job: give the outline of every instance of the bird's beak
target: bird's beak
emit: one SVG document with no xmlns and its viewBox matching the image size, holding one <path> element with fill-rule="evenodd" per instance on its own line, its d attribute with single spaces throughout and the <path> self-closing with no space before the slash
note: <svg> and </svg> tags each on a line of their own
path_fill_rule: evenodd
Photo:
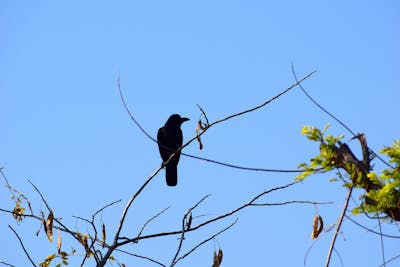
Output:
<svg viewBox="0 0 400 267">
<path fill-rule="evenodd" d="M 187 118 L 183 117 L 182 119 L 181 117 L 181 121 L 182 123 L 186 121 L 189 121 L 191 119 Z"/>
</svg>

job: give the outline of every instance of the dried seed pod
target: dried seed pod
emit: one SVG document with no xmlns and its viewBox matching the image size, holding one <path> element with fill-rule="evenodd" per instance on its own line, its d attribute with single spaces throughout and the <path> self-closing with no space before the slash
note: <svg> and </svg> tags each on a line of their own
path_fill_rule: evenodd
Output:
<svg viewBox="0 0 400 267">
<path fill-rule="evenodd" d="M 46 230 L 46 234 L 50 242 L 52 242 L 53 236 L 53 224 L 54 216 L 52 211 L 51 210 L 46 221 L 46 225 L 45 230 Z"/>
<path fill-rule="evenodd" d="M 323 220 L 321 216 L 317 214 L 317 215 L 314 216 L 313 223 L 313 231 L 311 237 L 312 239 L 316 239 L 319 236 L 323 229 Z"/>
</svg>

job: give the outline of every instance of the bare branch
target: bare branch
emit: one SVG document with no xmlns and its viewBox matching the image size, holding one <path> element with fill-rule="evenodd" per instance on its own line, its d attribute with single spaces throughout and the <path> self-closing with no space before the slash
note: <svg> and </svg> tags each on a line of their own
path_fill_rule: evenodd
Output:
<svg viewBox="0 0 400 267">
<path fill-rule="evenodd" d="M 166 267 L 166 265 L 162 264 L 162 263 L 151 258 L 146 256 L 136 254 L 122 250 L 117 248 L 118 249 L 114 249 L 117 251 L 131 256 L 139 258 L 148 260 L 149 261 L 164 267 Z"/>
<path fill-rule="evenodd" d="M 183 146 L 176 151 L 172 151 L 175 152 L 180 151 L 185 147 L 205 133 L 208 129 L 215 125 L 225 121 L 245 114 L 254 111 L 263 107 L 270 103 L 289 91 L 314 74 L 317 71 L 313 71 L 283 91 L 261 104 L 255 107 L 249 109 L 226 117 L 209 124 L 207 128 L 184 144 Z M 241 166 L 210 159 L 181 152 L 181 155 L 192 158 L 200 160 L 227 167 L 244 170 L 251 171 L 272 172 L 295 173 L 299 173 L 304 171 L 302 170 L 288 170 L 265 168 L 261 168 Z M 157 144 L 157 140 L 150 135 L 140 124 L 135 118 L 129 109 L 124 98 L 120 84 L 120 80 L 118 75 L 118 88 L 121 100 L 126 111 L 129 115 L 131 119 L 140 130 L 151 140 Z M 172 153 L 170 160 L 174 155 Z M 166 147 L 165 148 L 170 150 L 170 148 Z M 320 169 L 315 171 L 322 170 Z"/>
<path fill-rule="evenodd" d="M 186 231 L 190 229 L 191 225 L 192 215 L 192 211 L 201 203 L 212 194 L 209 194 L 205 196 L 195 204 L 195 205 L 188 209 L 188 210 L 183 217 L 182 221 L 182 225 L 181 238 L 180 236 L 178 247 L 176 252 L 171 262 L 170 267 L 173 267 L 177 262 L 177 260 L 176 260 L 181 250 L 183 242 L 185 238 L 185 235 Z M 188 222 L 188 216 L 190 216 Z"/>
<path fill-rule="evenodd" d="M 382 259 L 384 267 L 386 267 L 386 266 L 385 262 L 386 264 L 385 254 L 384 245 L 382 231 L 381 220 L 378 220 L 379 229 L 380 231 L 380 236 L 379 234 L 380 238 L 381 246 Z"/>
<path fill-rule="evenodd" d="M 15 267 L 15 266 L 10 264 L 3 261 L 1 262 L 0 263 L 1 264 L 2 264 L 6 266 L 8 266 Z"/>
<path fill-rule="evenodd" d="M 68 233 L 75 239 L 80 243 L 81 243 L 78 233 L 72 231 L 61 222 L 60 219 L 59 219 L 54 216 L 54 220 L 57 224 L 61 226 L 60 228 L 53 227 L 55 228 Z M 28 178 L 28 182 L 33 186 L 35 190 L 40 196 L 42 201 L 46 206 L 49 212 L 53 212 L 54 213 L 45 199 L 43 195 L 36 185 L 35 186 Z M 96 253 L 94 253 L 94 256 L 97 263 L 99 260 Z M 86 259 L 86 255 L 83 260 L 83 263 Z"/>
<path fill-rule="evenodd" d="M 387 234 L 377 232 L 361 224 L 354 220 L 349 216 L 345 215 L 345 217 L 358 226 L 372 233 L 383 236 L 383 237 L 392 238 L 400 238 L 400 236 L 389 235 Z"/>
<path fill-rule="evenodd" d="M 339 218 L 338 219 L 335 232 L 333 236 L 332 240 L 328 254 L 325 264 L 325 267 L 328 267 L 330 263 L 331 256 L 335 246 L 335 243 L 337 236 L 339 233 L 342 222 L 345 216 L 346 212 L 349 202 L 352 193 L 353 187 L 350 187 L 348 191 L 347 197 L 346 197 L 343 209 L 342 208 L 342 212 Z"/>
<path fill-rule="evenodd" d="M 292 183 L 266 190 L 256 196 L 248 202 L 237 208 L 231 211 L 203 222 L 195 226 L 185 230 L 188 232 L 194 231 L 198 229 L 214 222 L 230 216 L 253 204 L 257 200 L 261 197 L 274 191 L 281 190 L 285 189 L 298 183 L 300 182 L 292 182 Z M 136 243 L 140 240 L 153 238 L 155 237 L 159 237 L 173 235 L 181 234 L 183 230 L 178 230 L 174 231 L 158 233 L 142 236 L 138 238 L 137 237 L 129 239 L 125 239 L 122 242 L 118 243 L 118 247 L 123 245 L 131 242 Z"/>
<path fill-rule="evenodd" d="M 202 107 L 198 104 L 196 104 L 198 108 L 199 108 L 202 113 L 202 114 L 204 117 L 206 121 L 206 125 L 208 128 L 209 122 L 208 118 L 205 112 Z"/>
<path fill-rule="evenodd" d="M 159 212 L 155 215 L 146 221 L 139 232 L 137 236 L 138 237 L 140 237 L 145 228 L 150 222 L 158 217 L 163 213 L 171 207 L 168 207 Z"/>
<path fill-rule="evenodd" d="M 105 209 L 113 205 L 122 201 L 122 199 L 121 199 L 114 201 L 106 205 L 97 211 L 92 215 L 93 219 L 94 219 L 94 218 L 97 214 L 101 212 Z"/>
<path fill-rule="evenodd" d="M 295 200 L 291 201 L 288 201 L 276 203 L 254 203 L 249 205 L 252 206 L 278 206 L 292 204 L 308 204 L 321 205 L 330 204 L 334 204 L 334 202 L 322 202 L 304 201 L 300 201 Z"/>
<path fill-rule="evenodd" d="M 24 245 L 22 240 L 16 231 L 9 225 L 8 226 L 16 236 L 18 239 L 25 254 L 29 260 L 31 262 L 32 266 L 37 267 L 37 266 L 32 259 L 29 254 Z"/>
<path fill-rule="evenodd" d="M 183 259 L 189 255 L 193 252 L 198 248 L 204 244 L 215 238 L 217 236 L 228 230 L 228 229 L 232 227 L 237 223 L 238 219 L 235 220 L 235 221 L 228 226 L 218 232 L 206 239 L 201 242 L 195 246 L 186 253 L 177 259 L 175 263 Z"/>
<path fill-rule="evenodd" d="M 389 263 L 399 258 L 400 258 L 400 254 L 397 255 L 389 259 L 385 262 L 378 266 L 379 267 L 385 267 L 387 263 Z"/>
<path fill-rule="evenodd" d="M 121 245 L 117 242 L 120 238 L 120 234 L 127 214 L 130 207 L 136 198 L 144 189 L 163 167 L 164 166 L 161 166 L 148 178 L 138 190 L 131 198 L 128 202 L 122 214 L 119 225 L 114 237 L 114 240 L 112 245 L 108 247 L 106 254 L 102 257 L 101 261 L 96 265 L 98 266 L 104 266 L 114 250 Z M 138 237 L 137 240 L 139 239 Z"/>
<path fill-rule="evenodd" d="M 294 67 L 293 62 L 291 66 L 293 76 L 296 82 L 298 82 L 298 85 L 302 91 L 306 96 L 311 101 L 321 110 L 329 116 L 336 121 L 350 133 L 353 135 L 351 136 L 356 136 L 355 132 L 353 131 L 344 123 L 338 118 L 331 113 L 316 101 L 304 88 L 298 80 Z M 393 169 L 394 167 L 391 165 L 376 153 L 372 150 L 373 149 L 368 148 L 379 160 L 389 167 Z"/>
<path fill-rule="evenodd" d="M 2 176 L 6 183 L 6 185 L 10 191 L 14 198 L 16 198 L 16 197 L 12 189 L 11 185 L 10 185 L 6 176 L 3 171 L 3 169 L 4 168 L 0 167 L 0 172 Z"/>
</svg>

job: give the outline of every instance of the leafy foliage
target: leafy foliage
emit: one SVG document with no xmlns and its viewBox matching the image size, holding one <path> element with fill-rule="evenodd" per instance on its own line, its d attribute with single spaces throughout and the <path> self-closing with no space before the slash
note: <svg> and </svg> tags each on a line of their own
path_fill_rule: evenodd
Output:
<svg viewBox="0 0 400 267">
<path fill-rule="evenodd" d="M 369 149 L 366 146 L 366 141 L 358 136 L 363 149 L 367 152 L 362 161 L 357 159 L 351 151 L 349 147 L 341 142 L 345 135 L 335 136 L 325 134 L 329 126 L 328 123 L 323 130 L 310 126 L 303 126 L 301 132 L 310 140 L 320 143 L 320 154 L 310 159 L 310 163 L 302 163 L 298 166 L 304 170 L 295 179 L 302 182 L 309 176 L 317 172 L 328 172 L 334 169 L 343 169 L 350 178 L 350 180 L 343 179 L 339 172 L 336 178 L 331 179 L 331 181 L 343 180 L 343 186 L 361 188 L 366 191 L 362 196 L 363 202 L 352 211 L 355 214 L 366 212 L 376 216 L 382 214 L 386 214 L 389 219 L 399 221 L 400 207 L 400 140 L 395 140 L 393 146 L 381 148 L 380 153 L 386 155 L 393 166 L 383 169 L 380 174 L 371 170 L 370 163 L 371 158 Z"/>
<path fill-rule="evenodd" d="M 303 126 L 301 132 L 302 134 L 306 135 L 307 139 L 321 143 L 320 144 L 320 155 L 310 159 L 310 164 L 305 163 L 301 163 L 298 167 L 303 169 L 303 172 L 298 175 L 295 180 L 302 181 L 311 175 L 318 171 L 323 171 L 327 172 L 335 168 L 334 153 L 332 147 L 345 137 L 342 135 L 335 137 L 331 135 L 324 136 L 325 132 L 329 128 L 329 124 L 326 124 L 323 130 L 310 126 Z"/>
<path fill-rule="evenodd" d="M 40 267 L 49 267 L 53 261 L 53 260 L 58 259 L 61 261 L 54 266 L 59 267 L 63 265 L 68 265 L 68 257 L 75 254 L 75 252 L 73 250 L 69 255 L 67 252 L 61 251 L 60 252 L 52 254 L 47 256 L 44 261 L 39 264 Z"/>
</svg>

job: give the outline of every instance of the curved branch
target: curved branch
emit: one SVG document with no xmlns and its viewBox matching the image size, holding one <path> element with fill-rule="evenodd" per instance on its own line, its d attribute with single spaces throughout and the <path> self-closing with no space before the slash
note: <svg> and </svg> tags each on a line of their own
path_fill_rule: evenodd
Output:
<svg viewBox="0 0 400 267">
<path fill-rule="evenodd" d="M 393 238 L 400 238 L 400 236 L 388 235 L 389 234 L 380 233 L 369 228 L 361 224 L 354 220 L 349 216 L 345 215 L 346 218 L 358 226 L 374 234 L 384 236 L 382 237 Z M 376 218 L 371 218 L 374 219 Z"/>
<path fill-rule="evenodd" d="M 144 189 L 150 182 L 158 173 L 162 168 L 164 166 L 161 166 L 150 176 L 138 190 L 130 199 L 127 204 L 122 214 L 118 228 L 115 234 L 113 244 L 109 246 L 107 251 L 105 255 L 103 256 L 101 260 L 97 265 L 98 267 L 103 266 L 104 266 L 114 250 L 119 246 L 120 246 L 118 242 L 122 228 L 123 227 L 126 216 L 130 207 L 136 198 Z"/>
<path fill-rule="evenodd" d="M 237 223 L 238 219 L 237 218 L 234 222 L 229 225 L 213 235 L 206 239 L 201 242 L 195 246 L 186 253 L 177 259 L 175 263 L 183 259 L 189 255 L 193 252 L 198 248 L 204 244 L 215 238 L 217 236 L 221 234 L 226 231 L 232 227 Z"/>
<path fill-rule="evenodd" d="M 304 88 L 301 84 L 302 83 L 298 83 L 298 85 L 302 91 L 306 96 L 312 102 L 320 109 L 329 116 L 336 121 L 350 133 L 351 133 L 353 137 L 358 135 L 353 131 L 344 123 L 338 118 L 331 113 L 316 101 Z M 395 168 L 391 165 L 376 153 L 372 150 L 373 149 L 368 148 L 370 152 L 371 152 L 383 163 L 389 167 L 393 169 Z M 294 67 L 293 62 L 291 65 L 292 74 L 296 82 L 298 82 L 298 80 Z"/>
<path fill-rule="evenodd" d="M 206 132 L 209 129 L 213 126 L 220 123 L 262 108 L 297 86 L 302 82 L 311 76 L 317 71 L 313 71 L 295 83 L 290 86 L 285 90 L 279 93 L 273 97 L 268 100 L 257 106 L 228 116 L 211 123 L 210 123 L 206 129 L 197 135 L 197 134 L 187 142 L 179 149 L 176 151 L 180 151 Z M 296 173 L 300 173 L 304 170 L 287 170 L 264 168 L 260 168 L 241 166 L 233 164 L 223 162 L 198 156 L 193 155 L 181 152 L 181 155 L 192 158 L 200 160 L 227 167 L 244 170 L 250 171 L 273 172 Z M 129 109 L 124 98 L 120 84 L 120 79 L 118 75 L 118 88 L 121 101 L 126 111 L 131 119 L 140 130 L 146 136 L 155 143 L 158 141 L 150 135 L 140 124 L 135 118 L 132 113 Z M 165 148 L 170 150 L 170 148 L 166 147 Z M 170 156 L 173 157 L 173 155 Z"/>
<path fill-rule="evenodd" d="M 292 183 L 266 190 L 257 195 L 248 202 L 237 208 L 231 211 L 203 222 L 197 225 L 185 230 L 188 232 L 194 231 L 198 229 L 214 222 L 230 216 L 236 213 L 249 206 L 252 206 L 256 200 L 257 200 L 261 197 L 274 191 L 285 189 L 298 183 L 299 182 L 292 182 Z M 173 231 L 151 234 L 139 237 L 129 238 L 123 238 L 125 239 L 116 245 L 121 246 L 130 243 L 136 243 L 140 240 L 172 235 L 182 234 L 182 230 L 177 230 Z"/>
<path fill-rule="evenodd" d="M 23 243 L 22 240 L 16 231 L 9 225 L 8 226 L 16 236 L 18 239 L 20 243 L 25 254 L 29 260 L 32 265 L 32 266 L 37 267 L 37 266 L 34 262 L 30 256 Z"/>
</svg>

